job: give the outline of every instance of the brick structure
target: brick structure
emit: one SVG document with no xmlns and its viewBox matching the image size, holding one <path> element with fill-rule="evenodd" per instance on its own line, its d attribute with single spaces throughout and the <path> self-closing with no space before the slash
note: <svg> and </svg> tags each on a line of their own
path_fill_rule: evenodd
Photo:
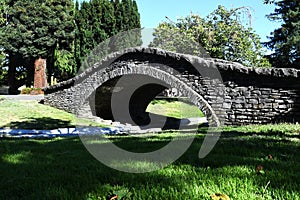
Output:
<svg viewBox="0 0 300 200">
<path fill-rule="evenodd" d="M 46 71 L 46 60 L 41 58 L 40 58 L 36 60 L 34 64 L 35 69 L 34 76 L 34 88 L 43 88 L 48 86 L 47 82 Z"/>
</svg>

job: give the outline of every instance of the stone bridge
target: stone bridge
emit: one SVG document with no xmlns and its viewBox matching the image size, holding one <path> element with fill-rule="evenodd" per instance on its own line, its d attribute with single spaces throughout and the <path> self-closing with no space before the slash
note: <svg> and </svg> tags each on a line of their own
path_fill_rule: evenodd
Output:
<svg viewBox="0 0 300 200">
<path fill-rule="evenodd" d="M 45 88 L 45 103 L 72 113 L 81 112 L 88 104 L 94 114 L 102 118 L 114 120 L 113 112 L 121 115 L 126 108 L 135 124 L 142 125 L 149 122 L 149 116 L 146 110 L 149 103 L 159 94 L 167 88 L 176 88 L 181 96 L 185 97 L 205 114 L 210 124 L 216 126 L 223 125 L 237 125 L 288 122 L 300 122 L 300 116 L 300 70 L 293 69 L 257 68 L 248 68 L 236 63 L 210 58 L 203 58 L 164 51 L 159 49 L 138 47 L 111 54 L 103 60 L 93 63 L 92 67 L 70 80 Z M 122 99 L 126 94 L 133 92 L 129 100 Z M 112 97 L 119 100 L 111 107 Z M 138 88 L 134 92 L 132 88 Z M 121 117 L 115 120 L 120 121 Z"/>
</svg>

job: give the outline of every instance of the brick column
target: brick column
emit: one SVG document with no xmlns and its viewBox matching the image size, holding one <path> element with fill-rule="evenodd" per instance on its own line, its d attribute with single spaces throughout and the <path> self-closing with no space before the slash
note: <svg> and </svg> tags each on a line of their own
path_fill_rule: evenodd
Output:
<svg viewBox="0 0 300 200">
<path fill-rule="evenodd" d="M 35 69 L 34 78 L 34 88 L 43 88 L 47 86 L 48 86 L 46 75 L 46 60 L 41 58 L 40 58 L 36 60 L 34 65 Z"/>
</svg>

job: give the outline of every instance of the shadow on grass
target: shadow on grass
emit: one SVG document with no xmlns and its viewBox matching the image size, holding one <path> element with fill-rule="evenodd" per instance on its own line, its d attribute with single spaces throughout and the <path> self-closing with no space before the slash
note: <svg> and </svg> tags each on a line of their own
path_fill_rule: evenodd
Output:
<svg viewBox="0 0 300 200">
<path fill-rule="evenodd" d="M 225 138 L 227 137 L 230 138 L 245 136 L 255 136 L 272 137 L 290 138 L 295 138 L 300 139 L 300 133 L 298 132 L 296 132 L 292 134 L 288 134 L 283 131 L 277 130 L 269 130 L 265 131 L 249 132 L 250 131 L 244 132 L 235 131 L 229 130 L 231 131 L 222 131 L 222 137 Z"/>
<path fill-rule="evenodd" d="M 122 187 L 134 192 L 135 199 L 147 199 L 147 195 L 151 196 L 153 192 L 163 188 L 166 190 L 171 187 L 180 192 L 185 184 L 194 184 L 195 180 L 199 185 L 208 180 L 219 184 L 221 176 L 226 176 L 242 180 L 249 180 L 259 188 L 263 188 L 269 179 L 272 184 L 269 188 L 273 190 L 283 188 L 288 192 L 295 192 L 299 186 L 300 175 L 298 171 L 300 161 L 299 150 L 299 144 L 291 142 L 272 139 L 249 138 L 244 140 L 237 140 L 229 137 L 219 140 L 213 151 L 205 158 L 200 160 L 197 155 L 203 140 L 203 135 L 196 138 L 189 150 L 177 161 L 173 164 L 173 168 L 179 168 L 185 166 L 190 169 L 183 173 L 176 173 L 160 171 L 143 174 L 128 174 L 111 169 L 103 165 L 89 154 L 78 138 L 73 138 L 49 140 L 0 140 L 0 199 L 44 199 L 87 199 L 90 193 L 96 194 L 94 199 L 105 199 L 111 189 Z M 169 141 L 169 136 L 164 142 L 156 141 L 149 142 L 146 138 L 124 138 L 116 138 L 116 144 L 134 152 L 137 147 L 149 150 L 156 149 Z M 246 174 L 230 170 L 237 166 L 243 166 L 250 167 L 253 171 Z M 258 164 L 263 165 L 266 171 L 266 175 L 257 175 L 254 168 Z M 184 197 L 191 199 L 195 198 L 193 193 L 189 194 L 186 193 Z M 267 158 L 268 154 L 272 154 L 274 158 L 271 160 Z M 148 190 L 147 194 L 137 194 L 144 190 Z M 185 171 L 185 167 L 178 171 Z"/>
<path fill-rule="evenodd" d="M 51 118 L 47 117 L 41 117 L 39 118 L 29 118 L 25 120 L 27 121 L 15 121 L 5 125 L 5 126 L 2 127 L 9 127 L 12 129 L 34 129 L 47 130 L 59 128 L 67 128 L 74 127 L 73 125 L 72 127 L 71 121 L 64 120 Z"/>
</svg>

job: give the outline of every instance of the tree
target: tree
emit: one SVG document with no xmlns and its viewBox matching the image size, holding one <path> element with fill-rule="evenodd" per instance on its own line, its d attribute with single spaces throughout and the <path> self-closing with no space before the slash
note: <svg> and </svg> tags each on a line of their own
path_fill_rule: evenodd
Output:
<svg viewBox="0 0 300 200">
<path fill-rule="evenodd" d="M 118 0 L 116 0 L 111 2 L 113 4 L 114 8 L 114 14 L 116 21 L 116 33 L 120 32 L 120 31 L 124 30 L 123 19 L 123 8 L 121 2 Z"/>
<path fill-rule="evenodd" d="M 107 0 L 93 0 L 89 2 L 82 2 L 80 9 L 77 8 L 75 16 L 76 28 L 76 46 L 77 44 L 76 57 L 77 65 L 79 68 L 87 56 L 96 46 L 109 37 L 104 28 L 103 21 L 103 6 L 107 6 L 107 3 L 103 4 L 103 1 L 109 2 Z"/>
<path fill-rule="evenodd" d="M 96 60 L 111 51 L 116 51 L 121 49 L 124 47 L 132 46 L 134 42 L 136 45 L 140 44 L 140 35 L 136 34 L 127 35 L 125 34 L 120 37 L 122 38 L 112 38 L 107 44 L 103 42 L 121 32 L 137 28 L 140 28 L 140 17 L 136 2 L 131 0 L 92 0 L 88 2 L 82 2 L 79 9 L 79 3 L 76 4 L 75 9 L 76 34 L 75 44 L 76 60 L 77 66 L 82 66 L 87 56 L 91 53 L 97 55 Z M 91 51 L 95 49 L 96 53 Z M 85 66 L 81 71 L 88 66 Z M 100 43 L 102 47 L 99 47 Z"/>
<path fill-rule="evenodd" d="M 277 7 L 274 12 L 267 16 L 271 21 L 277 21 L 282 22 L 281 27 L 277 29 L 272 32 L 270 38 L 269 36 L 270 41 L 264 43 L 264 45 L 275 51 L 270 56 L 270 61 L 274 67 L 282 67 L 286 68 L 291 67 L 298 68 L 300 69 L 300 0 L 281 0 L 279 1 L 273 1 Z M 269 1 L 265 1 L 265 3 L 273 3 Z"/>
<path fill-rule="evenodd" d="M 250 26 L 252 20 L 249 18 L 250 23 L 246 26 L 243 25 L 242 20 L 242 13 L 250 14 L 247 7 L 242 7 L 228 10 L 221 6 L 220 6 L 205 18 L 201 18 L 200 16 L 192 14 L 184 18 L 177 19 L 177 22 L 165 22 L 160 24 L 154 33 L 154 40 L 150 45 L 171 50 L 181 49 L 181 53 L 187 53 L 199 56 L 207 56 L 208 54 L 212 57 L 241 63 L 247 66 L 263 67 L 264 66 L 269 67 L 270 65 L 264 57 L 264 52 L 260 43 L 260 39 Z"/>
<path fill-rule="evenodd" d="M 7 18 L 7 14 L 8 6 L 6 0 L 0 0 L 0 27 L 4 26 L 6 24 Z"/>
<path fill-rule="evenodd" d="M 123 22 L 122 20 L 123 27 L 123 31 L 125 31 L 130 30 L 130 29 L 132 26 L 133 22 L 131 20 L 132 9 L 131 4 L 131 0 L 122 0 L 122 4 L 121 2 L 122 8 L 122 14 L 123 18 L 122 16 Z"/>
<path fill-rule="evenodd" d="M 55 50 L 61 50 L 72 51 L 74 35 L 73 10 L 73 0 L 48 0 L 44 1 L 34 0 L 19 0 L 15 1 L 9 0 L 8 18 L 7 25 L 3 27 L 0 33 L 0 44 L 9 56 L 10 68 L 10 76 L 13 77 L 19 62 L 21 61 L 15 62 L 21 59 L 22 66 L 27 70 L 27 84 L 29 87 L 32 83 L 33 77 L 33 64 L 36 59 L 41 58 L 47 59 L 48 68 L 48 75 L 60 76 L 56 73 L 60 70 L 54 68 L 59 66 L 54 66 L 55 60 Z M 11 81 L 15 80 L 10 80 L 11 86 L 17 86 Z"/>
<path fill-rule="evenodd" d="M 183 19 L 179 19 L 177 24 L 169 23 L 166 22 L 160 23 L 153 34 L 154 37 L 153 42 L 150 43 L 150 47 L 155 47 L 179 53 L 192 54 L 190 55 L 204 56 L 206 52 L 201 51 L 200 44 L 196 41 L 196 37 L 194 37 L 195 29 L 190 27 L 188 28 L 183 26 L 190 24 L 191 21 L 197 21 L 199 24 L 200 17 L 196 16 L 192 16 L 188 19 L 187 18 Z M 197 30 L 199 35 L 200 31 L 201 30 Z M 187 24 L 185 20 L 189 20 Z M 202 27 L 201 25 L 197 27 Z"/>
<path fill-rule="evenodd" d="M 0 51 L 4 50 L 5 54 L 0 52 L 0 60 L 2 55 L 7 58 L 2 60 L 8 61 L 8 81 L 12 92 L 17 90 L 17 88 L 25 83 L 29 86 L 32 86 L 34 68 L 33 67 L 35 60 L 39 58 L 47 59 L 48 78 L 53 75 L 61 81 L 69 78 L 75 74 L 88 54 L 103 41 L 119 32 L 130 29 L 136 28 L 140 28 L 139 14 L 136 2 L 131 0 L 97 0 L 83 1 L 79 6 L 79 1 L 74 5 L 72 0 L 47 0 L 43 1 L 39 0 L 0 0 Z M 124 24 L 124 18 L 128 20 Z M 1 75 L 2 65 L 0 71 L 0 79 Z"/>
<path fill-rule="evenodd" d="M 131 29 L 140 28 L 141 28 L 140 19 L 140 15 L 138 10 L 138 6 L 137 5 L 136 0 L 133 0 L 132 4 L 132 8 L 131 21 L 133 22 L 132 27 L 130 27 Z"/>
<path fill-rule="evenodd" d="M 0 86 L 6 84 L 7 84 L 7 70 L 5 68 L 6 55 L 3 48 L 0 47 Z M 6 2 L 6 0 L 0 0 L 0 27 L 6 26 L 7 16 L 7 12 L 8 6 Z M 0 29 L 1 32 L 1 28 Z"/>
<path fill-rule="evenodd" d="M 102 25 L 101 27 L 108 36 L 109 37 L 111 37 L 117 33 L 116 28 L 116 19 L 114 13 L 114 5 L 109 1 L 103 0 L 105 1 L 101 2 L 101 7 L 102 17 L 101 21 Z"/>
<path fill-rule="evenodd" d="M 121 4 L 122 8 L 121 13 L 122 11 L 122 16 L 123 22 L 122 20 L 123 27 L 122 31 L 132 30 L 130 29 L 140 28 L 140 13 L 139 15 L 137 4 L 135 0 L 122 0 Z"/>
</svg>

